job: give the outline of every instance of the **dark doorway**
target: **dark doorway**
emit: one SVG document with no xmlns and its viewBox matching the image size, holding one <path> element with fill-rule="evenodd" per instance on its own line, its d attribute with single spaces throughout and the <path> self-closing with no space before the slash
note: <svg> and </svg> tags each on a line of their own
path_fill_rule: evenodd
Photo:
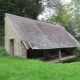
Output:
<svg viewBox="0 0 80 80">
<path fill-rule="evenodd" d="M 39 59 L 44 61 L 45 60 L 49 60 L 59 58 L 59 56 L 58 49 L 53 49 L 41 50 L 35 50 L 29 49 L 27 52 L 27 57 L 33 59 Z"/>
<path fill-rule="evenodd" d="M 14 55 L 14 39 L 10 39 L 10 55 Z"/>
</svg>

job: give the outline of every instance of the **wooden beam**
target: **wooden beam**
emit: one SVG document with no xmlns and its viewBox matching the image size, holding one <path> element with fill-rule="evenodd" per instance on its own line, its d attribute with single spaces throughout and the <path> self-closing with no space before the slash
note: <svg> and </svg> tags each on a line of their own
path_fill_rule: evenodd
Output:
<svg viewBox="0 0 80 80">
<path fill-rule="evenodd" d="M 60 61 L 62 57 L 61 54 L 61 50 L 59 48 L 59 57 Z"/>
<path fill-rule="evenodd" d="M 77 58 L 76 57 L 76 55 L 72 55 L 70 56 L 62 57 L 60 61 L 60 59 L 57 59 L 53 60 L 55 59 L 44 61 L 47 62 L 55 62 L 55 63 L 59 62 L 63 62 L 73 59 Z"/>
<path fill-rule="evenodd" d="M 76 48 L 71 49 L 73 50 L 73 55 L 76 55 Z"/>
</svg>

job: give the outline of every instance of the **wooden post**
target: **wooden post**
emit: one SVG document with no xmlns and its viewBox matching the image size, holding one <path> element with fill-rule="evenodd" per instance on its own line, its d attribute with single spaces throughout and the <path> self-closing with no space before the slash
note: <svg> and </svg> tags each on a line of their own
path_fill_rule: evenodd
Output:
<svg viewBox="0 0 80 80">
<path fill-rule="evenodd" d="M 62 58 L 61 54 L 61 50 L 59 48 L 59 58 L 61 62 L 61 56 Z"/>
<path fill-rule="evenodd" d="M 76 55 L 76 48 L 71 49 L 73 50 L 73 55 Z"/>
</svg>

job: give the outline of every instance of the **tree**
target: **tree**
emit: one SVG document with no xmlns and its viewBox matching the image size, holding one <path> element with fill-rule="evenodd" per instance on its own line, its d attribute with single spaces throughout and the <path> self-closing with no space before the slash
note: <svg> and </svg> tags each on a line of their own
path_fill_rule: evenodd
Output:
<svg viewBox="0 0 80 80">
<path fill-rule="evenodd" d="M 72 14 L 72 17 L 73 25 L 75 28 L 76 33 L 76 37 L 80 42 L 80 0 L 71 0 L 70 6 L 70 10 Z"/>
<path fill-rule="evenodd" d="M 37 16 L 42 12 L 44 8 L 43 9 L 41 0 L 0 0 L 0 45 L 3 45 L 3 41 L 4 37 L 3 39 L 4 34 L 4 30 L 3 32 L 4 26 L 3 28 L 4 24 L 4 22 L 3 24 L 4 20 L 3 22 L 4 16 L 5 13 L 9 13 L 21 16 L 28 17 L 32 19 L 37 19 Z"/>
<path fill-rule="evenodd" d="M 75 32 L 76 27 L 74 25 L 73 17 L 73 13 L 71 11 L 71 6 L 70 8 L 71 4 L 72 3 L 66 4 L 64 4 L 60 1 L 62 0 L 57 0 L 53 1 L 53 3 L 51 2 L 53 10 L 54 10 L 54 13 L 49 17 L 48 21 L 52 23 L 54 23 L 55 21 L 55 23 L 60 25 L 66 28 L 67 31 L 71 33 L 75 38 L 76 36 L 76 30 Z M 53 0 L 51 0 L 51 1 L 52 1 Z"/>
</svg>

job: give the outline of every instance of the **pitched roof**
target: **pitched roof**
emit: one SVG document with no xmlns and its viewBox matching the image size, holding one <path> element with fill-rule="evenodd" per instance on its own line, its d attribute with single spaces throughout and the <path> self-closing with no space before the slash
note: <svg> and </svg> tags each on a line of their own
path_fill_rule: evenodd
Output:
<svg viewBox="0 0 80 80">
<path fill-rule="evenodd" d="M 21 39 L 28 48 L 37 49 L 50 49 L 59 48 L 63 48 L 76 47 L 80 45 L 78 41 L 69 33 L 62 27 L 56 26 L 52 24 L 45 23 L 38 21 L 22 17 L 10 14 L 6 14 L 8 13 L 4 14 L 7 16 L 13 25 L 19 35 Z"/>
</svg>

